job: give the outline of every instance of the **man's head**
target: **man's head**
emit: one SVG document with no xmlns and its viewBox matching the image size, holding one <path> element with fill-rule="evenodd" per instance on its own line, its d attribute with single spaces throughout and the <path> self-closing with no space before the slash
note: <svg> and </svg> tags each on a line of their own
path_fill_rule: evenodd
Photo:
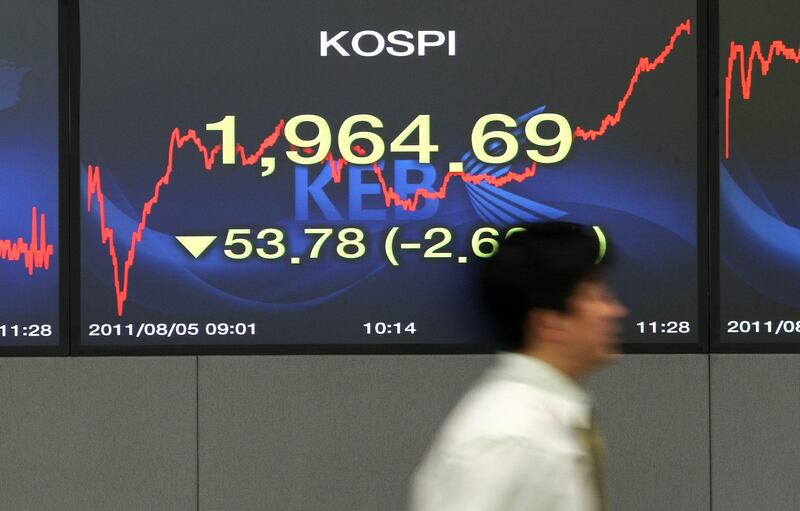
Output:
<svg viewBox="0 0 800 511">
<path fill-rule="evenodd" d="M 526 230 L 516 232 L 501 242 L 498 253 L 487 262 L 481 283 L 488 308 L 498 326 L 505 334 L 500 347 L 506 350 L 527 353 L 544 350 L 570 361 L 582 373 L 606 362 L 617 354 L 617 346 L 621 332 L 619 320 L 628 313 L 611 293 L 606 284 L 605 275 L 609 260 L 604 236 L 594 228 L 565 222 L 546 222 L 524 226 Z"/>
</svg>

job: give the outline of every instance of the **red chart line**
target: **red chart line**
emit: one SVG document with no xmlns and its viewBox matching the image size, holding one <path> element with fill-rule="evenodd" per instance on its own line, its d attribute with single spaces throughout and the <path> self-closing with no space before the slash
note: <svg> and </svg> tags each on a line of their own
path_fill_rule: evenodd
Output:
<svg viewBox="0 0 800 511">
<path fill-rule="evenodd" d="M 128 295 L 130 271 L 134 264 L 137 246 L 142 240 L 143 233 L 147 226 L 148 219 L 155 205 L 159 203 L 162 187 L 169 185 L 174 168 L 174 155 L 176 150 L 191 142 L 203 156 L 205 169 L 209 172 L 213 168 L 221 148 L 220 144 L 210 149 L 202 143 L 201 139 L 194 130 L 188 130 L 184 136 L 176 127 L 171 133 L 166 171 L 156 183 L 153 195 L 144 205 L 138 227 L 131 235 L 131 244 L 124 262 L 122 276 L 120 276 L 119 259 L 115 243 L 115 230 L 106 223 L 105 197 L 102 190 L 101 171 L 99 166 L 88 165 L 88 187 L 87 210 L 91 213 L 92 199 L 96 196 L 100 212 L 102 244 L 107 245 L 112 262 L 118 315 L 123 316 L 124 305 Z M 237 150 L 244 165 L 252 165 L 259 161 L 264 152 L 278 141 L 284 125 L 282 120 L 270 136 L 266 137 L 256 152 L 251 155 L 247 155 L 243 146 L 237 144 Z"/>
<path fill-rule="evenodd" d="M 414 211 L 418 209 L 420 198 L 435 200 L 445 199 L 450 181 L 456 176 L 466 183 L 477 185 L 484 182 L 496 187 L 501 187 L 513 182 L 519 183 L 535 176 L 536 172 L 536 163 L 534 162 L 530 167 L 526 167 L 522 172 L 509 172 L 502 176 L 497 177 L 486 174 L 475 175 L 469 174 L 448 172 L 444 177 L 440 188 L 436 191 L 420 188 L 416 190 L 412 197 L 406 198 L 396 192 L 394 188 L 388 184 L 383 174 L 383 170 L 378 163 L 373 163 L 373 170 L 378 179 L 383 194 L 386 207 L 397 206 L 407 211 Z M 325 160 L 330 167 L 334 183 L 341 183 L 342 179 L 343 169 L 349 162 L 341 158 L 334 158 L 330 152 Z"/>
<path fill-rule="evenodd" d="M 107 225 L 104 195 L 102 189 L 101 170 L 99 166 L 88 165 L 88 186 L 87 209 L 91 213 L 93 197 L 98 204 L 101 223 L 101 239 L 103 244 L 107 245 L 113 268 L 117 311 L 118 316 L 122 316 L 128 296 L 130 272 L 135 262 L 136 251 L 147 226 L 148 218 L 159 201 L 162 187 L 169 185 L 174 168 L 174 153 L 190 141 L 203 157 L 205 170 L 212 171 L 222 145 L 208 148 L 194 130 L 188 130 L 184 135 L 175 127 L 170 138 L 166 171 L 156 183 L 152 197 L 145 202 L 138 227 L 131 235 L 131 242 L 120 274 L 120 259 L 116 249 L 114 229 Z M 520 183 L 535 176 L 537 167 L 535 163 L 520 172 L 509 172 L 502 176 L 480 175 L 447 172 L 438 190 L 417 189 L 411 197 L 405 198 L 387 183 L 381 167 L 375 162 L 373 169 L 381 186 L 387 207 L 396 206 L 412 211 L 418 208 L 420 199 L 438 200 L 446 198 L 450 182 L 456 176 L 466 183 L 477 185 L 485 182 L 496 187 L 501 187 L 513 182 Z M 652 71 L 661 65 L 671 52 L 679 35 L 691 33 L 691 21 L 687 19 L 677 27 L 668 44 L 659 56 L 652 61 L 645 57 L 641 58 L 632 78 L 627 91 L 620 103 L 616 114 L 606 116 L 598 130 L 586 131 L 579 127 L 575 130 L 575 137 L 585 140 L 594 140 L 604 134 L 608 128 L 620 122 L 622 112 L 631 96 L 642 73 Z M 243 165 L 256 165 L 266 150 L 277 144 L 286 123 L 282 119 L 271 134 L 265 138 L 255 153 L 247 155 L 243 146 L 237 144 L 237 151 Z M 334 183 L 341 183 L 343 170 L 348 162 L 329 153 L 325 159 L 331 170 Z M 353 148 L 358 154 L 360 148 Z"/>
<path fill-rule="evenodd" d="M 138 244 L 142 242 L 142 238 L 152 211 L 161 198 L 162 187 L 169 185 L 174 169 L 174 157 L 176 150 L 191 142 L 203 157 L 205 170 L 210 171 L 215 167 L 217 157 L 221 150 L 221 144 L 209 149 L 193 129 L 183 134 L 177 128 L 172 131 L 170 139 L 166 170 L 164 174 L 156 183 L 152 197 L 144 205 L 140 221 L 136 230 L 132 233 L 130 247 L 125 257 L 121 274 L 120 271 L 120 260 L 115 241 L 116 231 L 107 224 L 105 198 L 102 187 L 101 167 L 88 165 L 88 180 L 87 211 L 91 212 L 94 198 L 98 204 L 101 227 L 101 242 L 107 245 L 113 268 L 117 310 L 117 315 L 122 316 L 124 312 L 124 305 L 128 298 L 130 271 L 134 264 Z M 495 186 L 503 186 L 511 182 L 521 182 L 535 175 L 536 171 L 535 163 L 520 173 L 510 172 L 501 177 L 450 173 L 446 174 L 442 184 L 438 191 L 423 189 L 417 189 L 412 198 L 405 199 L 389 185 L 383 175 L 383 169 L 376 163 L 373 167 L 381 185 L 388 208 L 393 204 L 412 211 L 417 209 L 420 198 L 433 199 L 446 199 L 448 186 L 453 176 L 458 176 L 465 182 L 476 184 L 487 182 Z M 279 139 L 285 124 L 281 120 L 271 135 L 264 139 L 259 148 L 253 155 L 247 155 L 243 146 L 237 144 L 237 151 L 243 164 L 249 166 L 256 164 L 267 149 L 273 147 Z M 348 162 L 329 153 L 326 159 L 331 168 L 332 180 L 336 183 L 341 183 L 343 170 Z"/>
<path fill-rule="evenodd" d="M 16 241 L 0 239 L 0 260 L 17 261 L 22 261 L 26 267 L 29 275 L 33 275 L 35 269 L 49 270 L 51 258 L 54 254 L 54 245 L 47 242 L 46 223 L 46 216 L 43 212 L 39 217 L 37 207 L 33 206 L 31 216 L 31 241 L 28 242 L 20 236 Z"/>
<path fill-rule="evenodd" d="M 746 101 L 751 98 L 754 62 L 757 57 L 760 64 L 761 75 L 767 77 L 776 56 L 780 56 L 785 60 L 796 64 L 800 63 L 800 50 L 791 48 L 780 40 L 775 40 L 770 45 L 766 57 L 763 52 L 760 41 L 753 42 L 747 57 L 744 45 L 731 41 L 725 84 L 725 156 L 728 160 L 730 153 L 730 117 L 733 88 L 733 79 L 736 63 L 739 62 L 739 74 L 742 99 Z"/>
<path fill-rule="evenodd" d="M 647 57 L 641 57 L 634 71 L 625 94 L 619 102 L 615 113 L 606 115 L 602 121 L 599 128 L 595 130 L 587 130 L 579 126 L 575 129 L 574 136 L 585 141 L 590 140 L 594 141 L 599 137 L 604 135 L 609 128 L 618 124 L 621 120 L 623 112 L 632 96 L 642 74 L 651 72 L 655 70 L 663 64 L 674 49 L 677 41 L 684 34 L 691 35 L 691 19 L 688 19 L 677 26 L 669 41 L 662 51 L 655 59 L 651 60 Z"/>
</svg>

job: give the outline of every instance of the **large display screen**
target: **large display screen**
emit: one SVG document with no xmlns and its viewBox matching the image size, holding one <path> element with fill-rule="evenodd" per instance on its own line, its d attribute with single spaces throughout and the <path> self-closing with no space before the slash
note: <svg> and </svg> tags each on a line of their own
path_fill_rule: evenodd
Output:
<svg viewBox="0 0 800 511">
<path fill-rule="evenodd" d="M 800 6 L 792 3 L 772 1 L 759 3 L 757 15 L 753 14 L 753 4 L 739 0 L 720 0 L 720 53 L 719 58 L 720 122 L 719 172 L 720 176 L 720 253 L 721 261 L 719 295 L 720 319 L 720 340 L 724 343 L 786 343 L 800 340 L 800 210 L 796 196 L 798 190 L 793 170 L 800 157 L 800 148 L 794 139 L 798 127 L 797 112 L 800 105 L 796 92 L 800 83 L 800 49 L 797 37 Z"/>
<path fill-rule="evenodd" d="M 264 345 L 274 346 L 477 345 L 490 340 L 471 287 L 475 262 L 491 255 L 497 240 L 524 223 L 558 218 L 597 226 L 616 246 L 613 285 L 630 310 L 625 337 L 630 343 L 698 343 L 698 178 L 697 6 L 694 1 L 449 1 L 211 1 L 175 2 L 81 1 L 80 166 L 71 178 L 80 180 L 80 339 L 81 346 Z"/>
<path fill-rule="evenodd" d="M 59 296 L 59 108 L 58 13 L 56 1 L 5 0 L 0 7 L 0 173 L 2 180 L 0 191 L 0 350 L 29 346 L 55 346 L 59 344 L 60 301 Z"/>
</svg>

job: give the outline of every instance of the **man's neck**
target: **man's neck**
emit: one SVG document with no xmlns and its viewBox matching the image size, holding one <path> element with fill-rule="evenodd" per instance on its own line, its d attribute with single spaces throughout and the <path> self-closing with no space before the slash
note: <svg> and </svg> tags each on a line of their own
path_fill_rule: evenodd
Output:
<svg viewBox="0 0 800 511">
<path fill-rule="evenodd" d="M 540 346 L 534 348 L 520 351 L 519 354 L 527 356 L 533 357 L 553 367 L 578 384 L 581 385 L 588 374 L 588 371 L 571 360 L 567 357 L 561 355 L 555 351 L 546 349 Z"/>
</svg>

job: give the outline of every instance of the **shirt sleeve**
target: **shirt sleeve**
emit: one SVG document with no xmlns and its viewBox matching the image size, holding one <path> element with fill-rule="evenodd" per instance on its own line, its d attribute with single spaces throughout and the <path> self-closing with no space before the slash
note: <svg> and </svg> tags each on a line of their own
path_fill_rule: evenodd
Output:
<svg viewBox="0 0 800 511">
<path fill-rule="evenodd" d="M 427 470 L 418 475 L 412 495 L 411 511 L 572 511 L 566 495 L 568 490 L 565 486 L 569 469 L 569 460 L 554 453 L 548 452 L 524 439 L 506 438 L 502 439 L 486 439 L 463 447 L 459 453 L 437 455 Z"/>
</svg>

